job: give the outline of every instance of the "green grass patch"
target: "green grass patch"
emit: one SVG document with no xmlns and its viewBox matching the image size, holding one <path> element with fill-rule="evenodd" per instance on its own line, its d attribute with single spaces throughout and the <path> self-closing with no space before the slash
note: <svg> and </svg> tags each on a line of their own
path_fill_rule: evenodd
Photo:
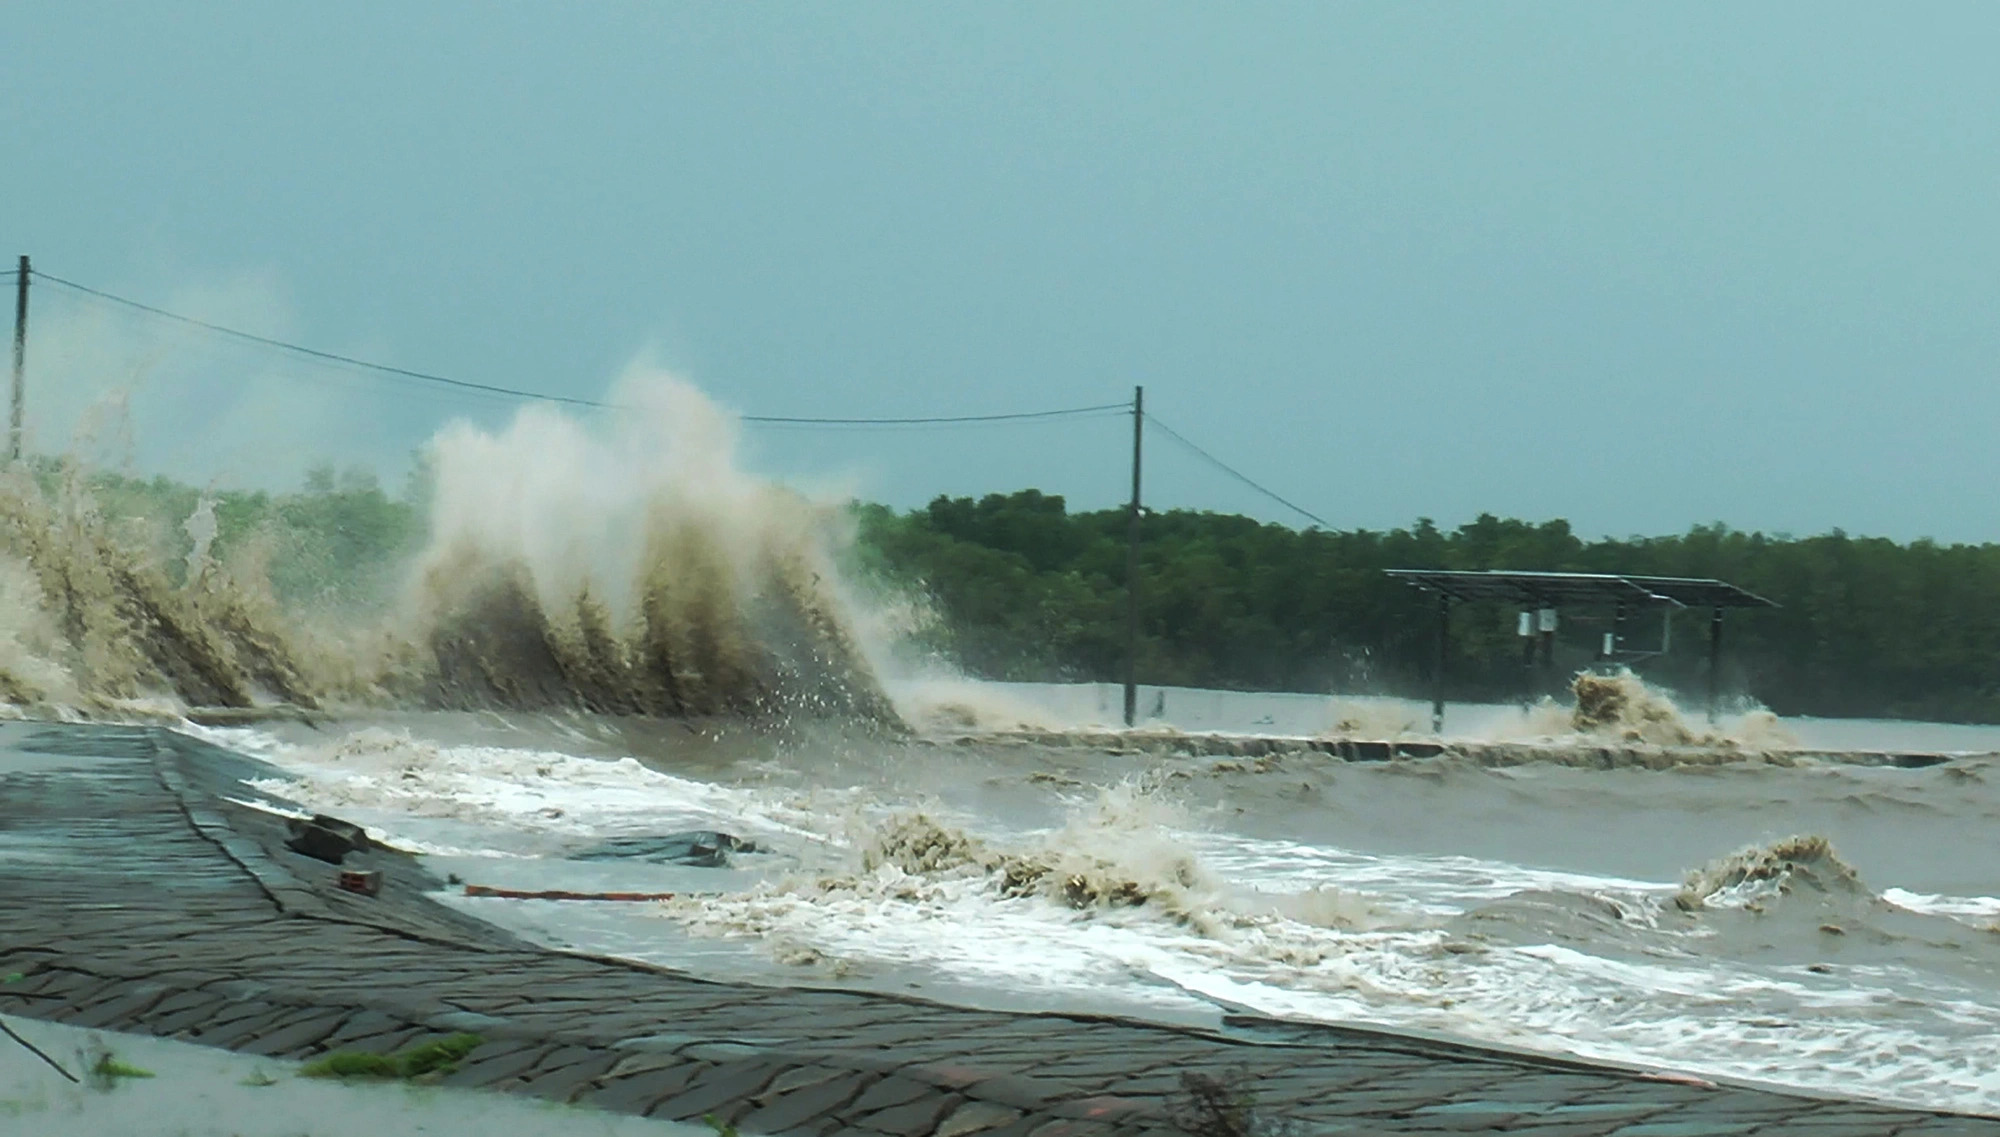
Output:
<svg viewBox="0 0 2000 1137">
<path fill-rule="evenodd" d="M 434 1073 L 447 1073 L 456 1068 L 458 1062 L 481 1044 L 482 1039 L 476 1034 L 460 1033 L 416 1047 L 399 1055 L 405 1078 L 415 1078 Z"/>
<path fill-rule="evenodd" d="M 126 1063 L 116 1058 L 112 1053 L 103 1053 L 90 1071 L 94 1076 L 107 1082 L 119 1079 L 148 1079 L 156 1076 L 153 1072 Z"/>
<path fill-rule="evenodd" d="M 305 1064 L 299 1071 L 300 1076 L 314 1078 L 371 1078 L 392 1079 L 400 1076 L 400 1065 L 390 1056 L 355 1051 L 339 1051 Z"/>
<path fill-rule="evenodd" d="M 484 1041 L 476 1034 L 460 1033 L 425 1043 L 393 1055 L 384 1055 L 355 1051 L 337 1051 L 307 1064 L 299 1070 L 300 1076 L 317 1078 L 411 1080 L 448 1074 L 457 1068 L 457 1063 Z"/>
</svg>

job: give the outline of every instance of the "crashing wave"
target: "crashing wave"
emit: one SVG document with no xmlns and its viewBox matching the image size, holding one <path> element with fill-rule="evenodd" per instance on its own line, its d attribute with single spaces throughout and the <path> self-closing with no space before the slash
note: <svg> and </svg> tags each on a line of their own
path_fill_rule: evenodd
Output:
<svg viewBox="0 0 2000 1137">
<path fill-rule="evenodd" d="M 1716 907 L 1745 908 L 1800 891 L 1847 896 L 1871 896 L 1856 871 L 1836 854 L 1827 838 L 1815 835 L 1797 835 L 1759 846 L 1751 846 L 1689 872 L 1674 899 L 1677 907 L 1687 912 Z"/>
<path fill-rule="evenodd" d="M 1672 701 L 1626 669 L 1610 675 L 1578 673 L 1571 686 L 1577 703 L 1570 717 L 1570 726 L 1578 734 L 1614 734 L 1625 739 L 1667 745 L 1688 745 L 1701 739 L 1687 724 Z"/>
<path fill-rule="evenodd" d="M 1744 716 L 1731 732 L 1698 729 L 1690 724 L 1670 695 L 1623 668 L 1609 674 L 1579 673 L 1571 684 L 1576 703 L 1568 718 L 1568 728 L 1579 735 L 1616 738 L 1628 742 L 1662 746 L 1687 746 L 1764 749 L 1795 747 L 1798 741 L 1779 725 L 1776 716 L 1761 710 Z"/>
<path fill-rule="evenodd" d="M 1145 785 L 1130 783 L 1104 788 L 1063 825 L 1009 849 L 921 811 L 906 811 L 884 818 L 857 818 L 856 868 L 766 882 L 742 893 L 666 905 L 666 911 L 695 930 L 726 935 L 783 931 L 798 902 L 822 903 L 839 898 L 866 898 L 869 903 L 939 905 L 981 897 L 986 901 L 1037 900 L 1088 915 L 1130 911 L 1157 916 L 1204 937 L 1225 936 L 1229 931 L 1288 924 L 1297 933 L 1276 936 L 1294 953 L 1319 950 L 1310 929 L 1362 930 L 1379 926 L 1388 916 L 1367 898 L 1325 885 L 1290 894 L 1238 889 L 1215 877 L 1171 831 L 1179 811 Z"/>
<path fill-rule="evenodd" d="M 940 823 L 920 812 L 892 817 L 861 854 L 862 869 L 870 874 L 888 866 L 906 876 L 974 875 L 988 878 L 1001 897 L 1041 896 L 1076 909 L 1139 906 L 1154 902 L 1171 911 L 1181 908 L 1188 891 L 1202 881 L 1195 859 L 1182 852 L 1149 863 L 1050 842 L 1024 852 L 1002 851 L 973 836 Z"/>
<path fill-rule="evenodd" d="M 183 527 L 196 543 L 178 583 L 157 534 L 103 516 L 74 462 L 47 486 L 19 467 L 0 486 L 0 590 L 12 602 L 11 624 L 0 629 L 0 702 L 110 712 L 139 698 L 166 697 L 183 706 L 246 708 L 276 702 L 310 709 L 329 703 L 572 710 L 658 716 L 833 716 L 896 722 L 856 630 L 855 610 L 834 563 L 843 535 L 839 508 L 744 474 L 736 467 L 734 421 L 686 384 L 643 370 L 628 376 L 614 394 L 631 410 L 595 428 L 546 408 L 527 408 L 497 434 L 457 423 L 435 438 L 428 458 L 435 477 L 428 546 L 374 626 L 329 633 L 330 620 L 282 606 L 270 589 L 253 541 L 227 566 L 210 558 L 215 503 L 205 498 Z"/>
<path fill-rule="evenodd" d="M 148 549 L 120 533 L 97 511 L 76 470 L 68 468 L 52 492 L 17 468 L 0 489 L 0 564 L 4 564 L 13 615 L 8 657 L 0 666 L 0 698 L 23 707 L 54 704 L 107 712 L 146 696 L 167 695 L 186 705 L 245 707 L 262 698 L 313 708 L 332 686 L 324 675 L 315 675 L 266 591 L 243 587 L 221 567 L 204 561 L 183 585 L 174 584 Z"/>
</svg>

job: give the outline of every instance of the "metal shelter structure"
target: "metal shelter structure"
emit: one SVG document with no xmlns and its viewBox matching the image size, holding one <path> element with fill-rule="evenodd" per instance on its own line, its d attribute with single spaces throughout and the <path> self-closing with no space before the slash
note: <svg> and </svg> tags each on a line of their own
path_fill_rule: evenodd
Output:
<svg viewBox="0 0 2000 1137">
<path fill-rule="evenodd" d="M 1445 676 L 1451 605 L 1455 601 L 1486 601 L 1511 604 L 1524 609 L 1523 634 L 1528 634 L 1528 610 L 1551 614 L 1565 606 L 1610 606 L 1614 612 L 1610 644 L 1622 644 L 1625 621 L 1633 612 L 1650 608 L 1710 610 L 1708 685 L 1708 712 L 1712 721 L 1718 710 L 1723 616 L 1727 608 L 1776 608 L 1776 603 L 1732 584 L 1714 579 L 1608 574 L 1492 570 L 1485 571 L 1393 569 L 1386 573 L 1437 597 L 1437 631 L 1434 675 L 1433 732 L 1441 732 L 1446 692 Z M 1542 641 L 1546 659 L 1553 652 L 1554 625 L 1552 617 L 1543 621 Z M 1532 656 L 1535 641 L 1529 640 L 1528 651 Z"/>
</svg>

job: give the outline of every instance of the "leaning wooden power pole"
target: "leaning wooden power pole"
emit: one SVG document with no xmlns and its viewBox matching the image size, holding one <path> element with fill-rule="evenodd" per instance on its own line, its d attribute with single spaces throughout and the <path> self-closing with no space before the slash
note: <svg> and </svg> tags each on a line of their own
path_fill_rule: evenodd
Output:
<svg viewBox="0 0 2000 1137">
<path fill-rule="evenodd" d="M 31 274 L 30 257 L 24 254 L 20 256 L 18 264 L 13 348 L 9 456 L 10 462 L 18 462 L 22 455 L 24 400 L 24 374 L 29 282 Z"/>
<path fill-rule="evenodd" d="M 1143 386 L 1135 386 L 1133 405 L 1132 485 L 1128 533 L 1126 658 L 1123 707 L 1125 726 L 1135 725 L 1137 710 L 1137 660 L 1138 656 L 1141 511 L 1141 468 L 1144 412 L 1143 407 Z"/>
</svg>

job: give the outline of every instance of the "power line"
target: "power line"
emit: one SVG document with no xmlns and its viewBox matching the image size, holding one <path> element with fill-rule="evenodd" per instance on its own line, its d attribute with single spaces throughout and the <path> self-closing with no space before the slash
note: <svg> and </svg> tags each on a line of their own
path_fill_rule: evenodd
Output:
<svg viewBox="0 0 2000 1137">
<path fill-rule="evenodd" d="M 536 392 L 412 370 L 312 348 L 198 319 L 37 270 L 29 269 L 30 275 L 85 295 L 219 335 L 321 361 L 473 394 L 608 410 L 633 409 L 593 399 Z M 842 417 L 751 415 L 738 416 L 744 423 L 779 428 L 825 427 L 879 429 L 964 426 L 1102 417 L 1131 412 L 1133 404 L 1119 402 L 1050 410 L 972 415 L 885 417 Z M 1207 462 L 1262 495 L 1322 527 L 1328 523 L 1227 464 L 1149 413 L 1142 418 Z M 19 270 L 4 270 L 0 277 L 19 277 Z"/>
<path fill-rule="evenodd" d="M 1332 528 L 1325 520 L 1267 488 L 1218 458 L 1167 425 L 1151 413 L 1145 413 L 1145 420 L 1200 457 L 1235 479 L 1268 498 L 1305 517 L 1324 528 Z"/>
<path fill-rule="evenodd" d="M 826 418 L 777 419 L 755 416 L 738 416 L 740 420 L 757 427 L 777 431 L 837 428 L 844 432 L 857 432 L 973 428 L 1023 422 L 1070 421 L 1093 421 L 1130 416 L 1130 404 L 1112 404 L 1104 407 L 1091 407 L 1016 415 L 966 416 L 947 418 L 892 419 L 882 420 Z"/>
<path fill-rule="evenodd" d="M 228 337 L 319 360 L 473 393 L 599 409 L 632 409 L 597 400 L 529 391 L 412 370 L 303 346 L 194 318 L 33 269 L 32 276 L 109 302 Z M 861 427 L 930 426 L 1032 421 L 1074 417 L 1126 409 L 1128 404 L 1116 403 L 1053 410 L 977 415 L 851 418 L 833 417 L 742 415 L 741 421 L 760 425 Z"/>
<path fill-rule="evenodd" d="M 143 312 L 233 338 L 317 359 L 423 382 L 465 390 L 529 400 L 538 400 L 599 409 L 612 409 L 610 405 L 596 400 L 526 391 L 410 370 L 311 348 L 235 329 L 176 313 L 58 277 L 37 269 L 31 271 L 34 277 Z"/>
<path fill-rule="evenodd" d="M 899 418 L 822 418 L 779 416 L 738 416 L 745 422 L 786 425 L 833 425 L 878 426 L 966 424 L 1053 419 L 1107 412 L 1130 413 L 1130 403 L 1113 403 L 1083 407 L 1045 411 L 978 415 Z"/>
</svg>

